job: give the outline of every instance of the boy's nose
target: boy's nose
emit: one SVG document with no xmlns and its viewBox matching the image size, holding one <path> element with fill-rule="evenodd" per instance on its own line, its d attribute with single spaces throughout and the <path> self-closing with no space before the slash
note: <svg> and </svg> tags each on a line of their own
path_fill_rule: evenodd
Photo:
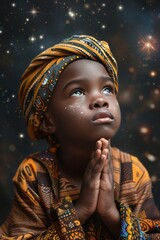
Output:
<svg viewBox="0 0 160 240">
<path fill-rule="evenodd" d="M 108 108 L 109 104 L 105 98 L 100 97 L 96 99 L 90 104 L 90 108 L 93 109 L 99 108 L 106 107 Z"/>
</svg>

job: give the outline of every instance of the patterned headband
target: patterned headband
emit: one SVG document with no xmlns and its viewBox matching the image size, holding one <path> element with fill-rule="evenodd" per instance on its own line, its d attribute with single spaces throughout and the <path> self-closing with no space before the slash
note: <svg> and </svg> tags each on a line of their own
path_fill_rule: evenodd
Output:
<svg viewBox="0 0 160 240">
<path fill-rule="evenodd" d="M 116 92 L 118 92 L 117 65 L 116 61 L 111 52 L 108 43 L 104 41 L 100 41 L 91 36 L 83 35 L 73 35 L 73 36 L 49 48 L 34 58 L 24 73 L 22 77 L 19 92 L 19 100 L 22 111 L 27 123 L 28 132 L 31 139 L 38 139 L 43 137 L 43 133 L 41 129 L 41 125 L 44 114 L 47 108 L 55 86 L 60 75 L 67 65 L 76 60 L 81 59 L 88 59 L 96 61 L 102 63 L 105 67 L 115 86 Z"/>
</svg>

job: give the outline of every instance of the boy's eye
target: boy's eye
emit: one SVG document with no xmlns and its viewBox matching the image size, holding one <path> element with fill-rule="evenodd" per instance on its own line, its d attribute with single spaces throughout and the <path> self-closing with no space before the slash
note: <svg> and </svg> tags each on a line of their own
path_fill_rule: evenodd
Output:
<svg viewBox="0 0 160 240">
<path fill-rule="evenodd" d="M 76 90 L 72 91 L 71 96 L 79 96 L 84 95 L 84 92 L 80 89 L 74 89 Z"/>
<path fill-rule="evenodd" d="M 103 88 L 102 92 L 105 94 L 109 94 L 113 93 L 114 90 L 113 87 L 109 86 L 107 86 Z"/>
</svg>

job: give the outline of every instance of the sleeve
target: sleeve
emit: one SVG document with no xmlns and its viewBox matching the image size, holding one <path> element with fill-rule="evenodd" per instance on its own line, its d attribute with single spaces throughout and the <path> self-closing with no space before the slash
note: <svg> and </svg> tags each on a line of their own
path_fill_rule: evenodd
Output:
<svg viewBox="0 0 160 240">
<path fill-rule="evenodd" d="M 156 240 L 160 239 L 160 221 L 158 220 L 144 219 L 140 219 L 135 216 L 129 207 L 123 204 L 119 203 L 118 206 L 120 213 L 121 221 L 121 225 L 120 240 L 125 240 L 129 239 L 136 240 Z"/>
<path fill-rule="evenodd" d="M 152 193 L 152 187 L 151 180 L 148 173 L 146 169 L 138 159 L 132 156 L 132 165 L 133 183 L 135 187 L 135 193 L 133 194 L 134 198 L 133 198 L 135 202 L 134 207 L 121 204 L 120 205 L 119 209 L 121 217 L 121 235 L 120 239 L 145 239 L 156 240 L 160 239 L 160 213 L 155 204 Z"/>
<path fill-rule="evenodd" d="M 132 167 L 133 177 L 133 181 L 135 185 L 135 190 L 136 194 L 135 195 L 136 199 L 136 203 L 133 209 L 133 212 L 140 218 L 159 219 L 160 219 L 160 213 L 156 206 L 153 198 L 152 189 L 152 185 L 151 180 L 149 174 L 147 170 L 141 162 L 137 158 L 132 156 Z"/>
<path fill-rule="evenodd" d="M 63 239 L 71 239 L 70 236 L 79 236 L 78 240 L 79 239 L 85 239 L 83 230 L 79 221 L 76 213 L 69 198 L 65 198 L 62 202 L 57 203 L 54 207 L 48 206 L 53 203 L 54 198 L 52 202 L 53 195 L 46 178 L 45 177 L 45 169 L 38 163 L 34 162 L 33 158 L 23 162 L 20 166 L 13 180 L 14 182 L 15 197 L 12 209 L 6 221 L 0 228 L 0 240 L 18 240 L 27 239 L 31 240 L 56 239 L 54 240 Z M 37 181 L 39 172 L 42 181 L 41 186 Z"/>
</svg>

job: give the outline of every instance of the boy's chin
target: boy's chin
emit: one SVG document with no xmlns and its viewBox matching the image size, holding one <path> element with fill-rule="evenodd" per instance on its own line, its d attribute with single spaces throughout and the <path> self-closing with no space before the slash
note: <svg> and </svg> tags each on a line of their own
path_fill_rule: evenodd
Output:
<svg viewBox="0 0 160 240">
<path fill-rule="evenodd" d="M 96 139 L 96 141 L 100 139 L 101 138 L 105 138 L 106 140 L 110 140 L 111 139 L 116 135 L 117 131 L 109 131 L 111 132 L 107 131 L 103 131 L 102 133 L 95 134 L 97 135 L 95 139 Z"/>
</svg>

